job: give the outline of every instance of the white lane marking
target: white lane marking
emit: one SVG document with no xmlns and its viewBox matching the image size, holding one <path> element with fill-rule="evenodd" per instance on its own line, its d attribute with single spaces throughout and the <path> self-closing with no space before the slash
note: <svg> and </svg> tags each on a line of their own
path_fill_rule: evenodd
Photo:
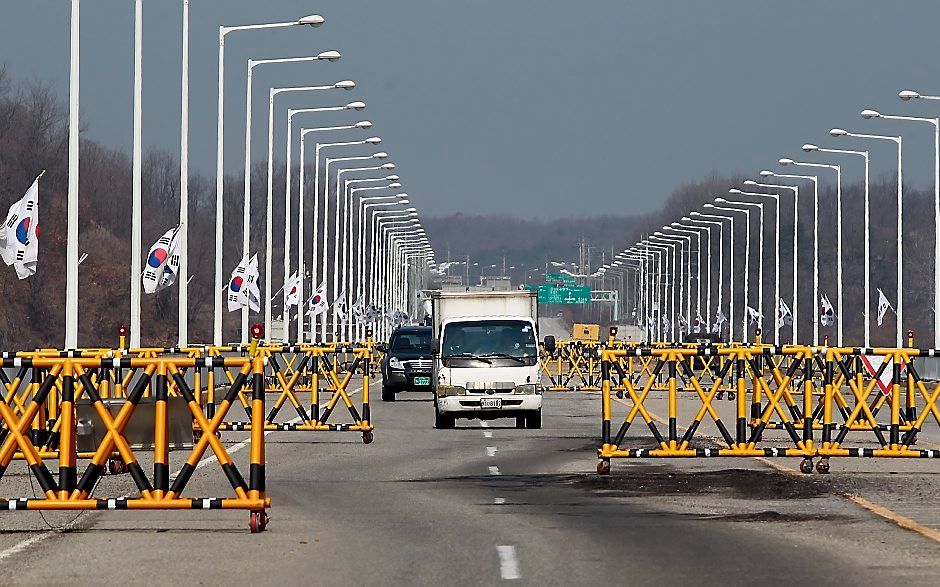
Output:
<svg viewBox="0 0 940 587">
<path fill-rule="evenodd" d="M 493 437 L 493 433 L 490 431 L 484 431 L 483 434 L 484 438 L 491 438 Z"/>
<path fill-rule="evenodd" d="M 494 499 L 494 505 L 503 505 L 506 503 L 506 499 L 501 497 L 497 497 L 495 498 Z"/>
<path fill-rule="evenodd" d="M 26 539 L 0 552 L 0 562 L 29 548 L 55 535 L 71 529 L 82 518 L 78 517 L 71 522 L 60 528 L 55 530 L 50 530 Z M 230 446 L 227 451 L 230 455 L 244 448 L 250 444 L 250 438 Z M 218 461 L 214 454 L 202 459 L 194 469 L 197 470 L 210 463 Z M 171 479 L 175 479 L 181 470 L 178 470 L 171 475 Z M 352 396 L 362 390 L 361 386 L 353 392 L 348 395 Z M 265 438 L 274 431 L 267 431 L 264 434 Z M 300 421 L 299 417 L 293 419 L 291 423 Z M 123 495 L 122 499 L 128 497 Z"/>
<path fill-rule="evenodd" d="M 498 448 L 489 446 L 485 448 L 485 449 L 487 456 L 491 457 L 495 457 Z"/>
<path fill-rule="evenodd" d="M 501 475 L 501 474 L 498 467 L 494 466 L 489 466 L 488 468 L 490 476 L 491 475 L 497 476 Z"/>
<path fill-rule="evenodd" d="M 516 554 L 515 547 L 511 545 L 502 545 L 496 547 L 500 562 L 500 570 L 501 578 L 505 580 L 513 580 L 521 578 L 518 560 Z"/>
<path fill-rule="evenodd" d="M 480 422 L 480 426 L 485 428 L 489 426 L 488 422 L 484 420 L 481 420 Z"/>
</svg>

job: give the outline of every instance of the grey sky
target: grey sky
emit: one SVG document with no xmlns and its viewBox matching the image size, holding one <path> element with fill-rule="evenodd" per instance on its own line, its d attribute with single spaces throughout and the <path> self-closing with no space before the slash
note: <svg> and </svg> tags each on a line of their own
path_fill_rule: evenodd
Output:
<svg viewBox="0 0 940 587">
<path fill-rule="evenodd" d="M 352 92 L 326 92 L 280 101 L 281 122 L 286 107 L 325 106 L 360 98 L 370 106 L 363 114 L 306 118 L 307 127 L 368 118 L 400 170 L 405 187 L 424 211 L 435 214 L 463 211 L 548 217 L 648 211 L 657 208 L 674 187 L 714 172 L 755 173 L 783 156 L 798 156 L 803 142 L 845 147 L 862 144 L 827 137 L 833 125 L 861 132 L 904 132 L 906 179 L 926 187 L 933 174 L 930 126 L 862 120 L 857 111 L 870 106 L 891 114 L 940 114 L 940 103 L 902 103 L 895 94 L 904 87 L 938 94 L 936 24 L 940 19 L 940 2 L 810 1 L 508 1 L 192 0 L 193 36 L 192 158 L 196 169 L 211 175 L 215 157 L 216 25 L 279 21 L 319 12 L 328 20 L 322 28 L 232 34 L 227 40 L 227 170 L 237 171 L 243 158 L 245 61 L 249 58 L 309 55 L 329 48 L 343 52 L 343 59 L 333 64 L 279 65 L 257 70 L 255 160 L 264 158 L 267 87 L 354 79 L 360 86 Z M 131 128 L 133 2 L 129 0 L 83 0 L 83 117 L 92 138 L 129 151 Z M 68 91 L 68 0 L 1 0 L 0 57 L 17 77 L 51 81 L 64 98 Z M 147 0 L 145 7 L 145 145 L 178 151 L 180 0 Z M 872 144 L 873 175 L 894 172 L 890 145 Z M 848 182 L 860 178 L 860 162 L 845 160 Z"/>
</svg>

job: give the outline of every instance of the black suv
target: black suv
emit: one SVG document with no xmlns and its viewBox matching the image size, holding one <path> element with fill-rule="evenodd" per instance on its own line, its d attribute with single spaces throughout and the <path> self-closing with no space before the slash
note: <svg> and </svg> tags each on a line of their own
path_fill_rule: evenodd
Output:
<svg viewBox="0 0 940 587">
<path fill-rule="evenodd" d="M 392 334 L 388 345 L 383 349 L 385 353 L 381 367 L 383 378 L 382 401 L 394 401 L 396 393 L 405 389 L 422 390 L 430 390 L 432 365 L 431 344 L 431 328 L 422 326 L 404 326 L 396 329 Z"/>
</svg>

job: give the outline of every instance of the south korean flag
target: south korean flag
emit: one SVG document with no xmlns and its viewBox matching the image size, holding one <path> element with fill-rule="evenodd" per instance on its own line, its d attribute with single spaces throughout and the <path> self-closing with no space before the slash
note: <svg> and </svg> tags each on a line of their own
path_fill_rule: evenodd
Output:
<svg viewBox="0 0 940 587">
<path fill-rule="evenodd" d="M 177 226 L 165 232 L 150 249 L 148 255 L 146 265 L 142 273 L 143 289 L 144 293 L 149 294 L 153 294 L 162 289 L 161 284 L 163 280 L 165 267 L 171 259 L 172 245 L 179 227 Z"/>
</svg>

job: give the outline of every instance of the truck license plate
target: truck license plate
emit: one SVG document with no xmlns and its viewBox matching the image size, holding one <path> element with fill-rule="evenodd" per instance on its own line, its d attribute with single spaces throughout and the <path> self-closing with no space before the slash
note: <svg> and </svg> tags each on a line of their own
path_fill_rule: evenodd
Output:
<svg viewBox="0 0 940 587">
<path fill-rule="evenodd" d="M 414 385 L 419 386 L 429 386 L 430 384 L 430 378 L 428 377 L 415 377 L 414 380 Z"/>
<path fill-rule="evenodd" d="M 486 409 L 501 409 L 502 405 L 502 398 L 481 398 L 481 408 Z"/>
</svg>

